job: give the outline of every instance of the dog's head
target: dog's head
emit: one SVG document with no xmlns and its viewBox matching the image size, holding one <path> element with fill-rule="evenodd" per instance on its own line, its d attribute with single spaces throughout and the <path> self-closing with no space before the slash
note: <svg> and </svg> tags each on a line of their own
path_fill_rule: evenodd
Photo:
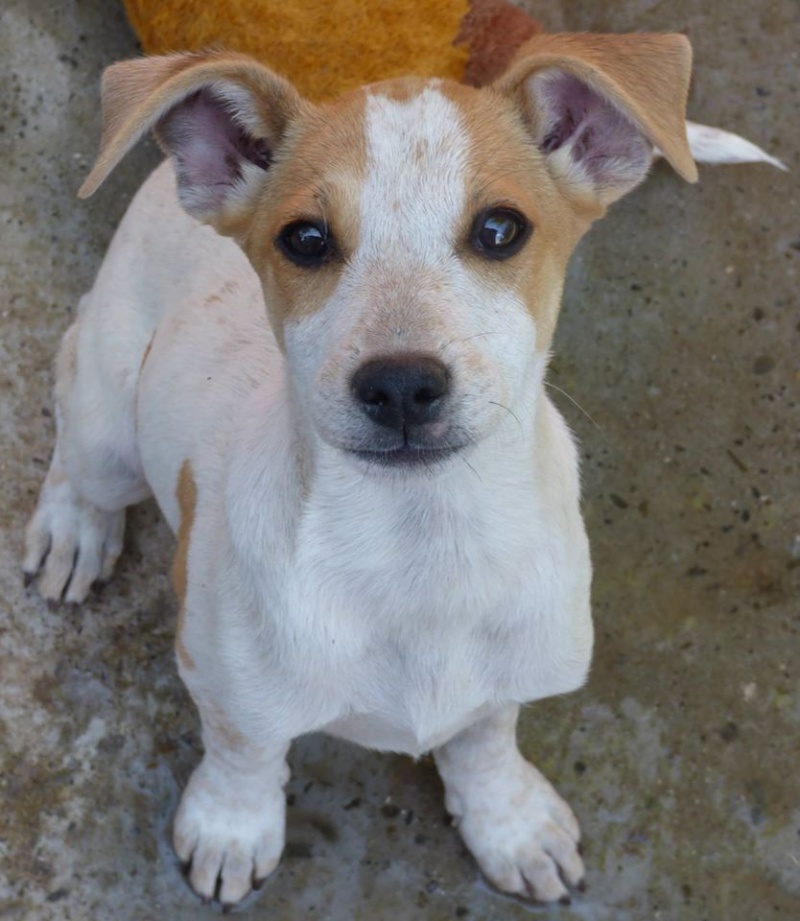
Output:
<svg viewBox="0 0 800 921">
<path fill-rule="evenodd" d="M 442 459 L 485 438 L 504 423 L 522 425 L 541 380 L 557 316 L 567 261 L 578 239 L 608 205 L 644 179 L 657 146 L 680 174 L 692 182 L 697 174 L 686 143 L 684 113 L 691 59 L 689 42 L 677 35 L 552 35 L 535 37 L 496 84 L 481 90 L 448 82 L 410 78 L 367 87 L 328 105 L 316 106 L 300 98 L 287 82 L 247 57 L 221 53 L 145 58 L 109 67 L 103 82 L 104 132 L 100 157 L 80 193 L 88 196 L 143 133 L 152 128 L 175 162 L 180 200 L 188 212 L 239 242 L 260 277 L 274 332 L 284 351 L 297 404 L 307 414 L 314 435 L 363 463 L 404 464 Z"/>
</svg>

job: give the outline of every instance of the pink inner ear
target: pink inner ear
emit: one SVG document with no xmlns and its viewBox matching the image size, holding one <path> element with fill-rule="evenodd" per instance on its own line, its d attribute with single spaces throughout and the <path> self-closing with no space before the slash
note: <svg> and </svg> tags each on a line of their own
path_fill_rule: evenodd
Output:
<svg viewBox="0 0 800 921">
<path fill-rule="evenodd" d="M 272 159 L 266 139 L 250 137 L 234 118 L 230 105 L 206 88 L 188 97 L 173 108 L 160 121 L 157 129 L 165 145 L 176 161 L 179 187 L 181 196 L 189 210 L 204 210 L 221 205 L 226 193 L 241 178 L 243 162 L 247 161 L 266 171 Z"/>
<path fill-rule="evenodd" d="M 540 76 L 536 84 L 545 117 L 545 130 L 540 145 L 544 153 L 551 153 L 570 143 L 570 155 L 598 185 L 634 182 L 643 177 L 651 162 L 651 146 L 635 124 L 599 93 L 576 77 L 562 72 L 550 72 Z"/>
</svg>

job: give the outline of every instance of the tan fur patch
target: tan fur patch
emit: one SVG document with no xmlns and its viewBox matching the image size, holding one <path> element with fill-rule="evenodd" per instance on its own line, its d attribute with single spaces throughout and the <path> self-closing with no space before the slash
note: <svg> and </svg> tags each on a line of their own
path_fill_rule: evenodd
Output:
<svg viewBox="0 0 800 921">
<path fill-rule="evenodd" d="M 443 82 L 439 89 L 458 107 L 470 140 L 469 166 L 466 176 L 468 199 L 459 237 L 463 242 L 459 253 L 467 265 L 471 265 L 483 284 L 495 285 L 502 291 L 515 290 L 536 322 L 539 349 L 547 348 L 554 332 L 563 278 L 569 257 L 577 242 L 598 214 L 584 212 L 565 196 L 554 181 L 539 151 L 531 144 L 514 101 L 499 93 Z M 523 250 L 511 259 L 493 261 L 475 251 L 469 240 L 473 222 L 478 214 L 492 207 L 507 207 L 518 211 L 531 222 L 533 231 Z"/>
<path fill-rule="evenodd" d="M 373 84 L 365 88 L 367 92 L 384 97 L 394 102 L 407 103 L 428 88 L 434 87 L 438 89 L 443 82 L 450 83 L 439 79 L 431 79 L 419 77 L 409 76 L 384 81 Z"/>
<path fill-rule="evenodd" d="M 183 642 L 183 631 L 185 626 L 187 581 L 188 577 L 188 552 L 196 505 L 197 491 L 191 464 L 187 458 L 181 467 L 176 488 L 176 496 L 180 511 L 180 520 L 177 537 L 177 547 L 172 568 L 172 583 L 179 601 L 179 609 L 176 633 L 176 650 L 178 658 L 186 669 L 193 670 L 195 665 Z"/>
<path fill-rule="evenodd" d="M 245 735 L 227 722 L 224 712 L 219 707 L 212 704 L 201 705 L 201 715 L 204 731 L 214 736 L 214 743 L 230 751 L 240 751 L 246 747 L 247 739 Z"/>
<path fill-rule="evenodd" d="M 219 82 L 227 82 L 247 92 L 254 105 L 246 129 L 255 136 L 269 138 L 280 137 L 288 123 L 306 107 L 294 89 L 284 80 L 246 56 L 227 52 L 198 53 L 147 57 L 121 62 L 105 69 L 102 84 L 103 106 L 103 132 L 98 159 L 78 193 L 80 198 L 90 196 L 134 143 L 156 124 L 165 111 L 200 88 Z"/>
<path fill-rule="evenodd" d="M 227 297 L 234 294 L 238 290 L 239 286 L 237 282 L 227 281 L 223 285 L 216 293 L 211 294 L 206 297 L 203 303 L 204 306 L 208 306 L 215 303 L 223 303 Z"/>
<path fill-rule="evenodd" d="M 495 84 L 502 93 L 519 96 L 522 83 L 535 72 L 550 69 L 559 69 L 572 74 L 599 90 L 634 121 L 683 178 L 691 182 L 697 181 L 697 170 L 687 142 L 685 115 L 692 61 L 691 45 L 684 35 L 634 33 L 616 35 L 570 34 L 538 34 L 521 47 L 512 66 Z M 538 114 L 529 111 L 527 116 L 535 122 Z"/>
<path fill-rule="evenodd" d="M 365 92 L 357 91 L 312 112 L 290 131 L 275 163 L 270 170 L 259 200 L 253 203 L 249 228 L 242 245 L 262 280 L 276 335 L 282 342 L 282 327 L 288 318 L 307 315 L 320 309 L 336 286 L 345 260 L 358 246 L 359 222 L 359 200 L 367 159 L 364 131 Z M 336 247 L 334 258 L 328 264 L 312 270 L 297 267 L 276 247 L 275 242 L 282 229 L 295 220 L 312 220 L 328 226 Z"/>
</svg>

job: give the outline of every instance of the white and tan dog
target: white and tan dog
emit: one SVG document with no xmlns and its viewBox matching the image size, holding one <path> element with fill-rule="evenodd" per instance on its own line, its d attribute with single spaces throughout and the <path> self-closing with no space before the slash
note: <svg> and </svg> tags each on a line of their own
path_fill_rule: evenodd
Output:
<svg viewBox="0 0 800 921">
<path fill-rule="evenodd" d="M 487 89 L 413 78 L 373 85 L 322 107 L 303 101 L 286 82 L 246 57 L 221 53 L 148 58 L 118 64 L 106 72 L 103 88 L 105 126 L 100 158 L 81 192 L 91 194 L 140 136 L 153 127 L 172 161 L 159 167 L 135 197 L 58 356 L 56 385 L 58 436 L 53 461 L 27 534 L 24 567 L 47 599 L 80 602 L 95 580 L 109 578 L 122 547 L 125 507 L 153 494 L 179 539 L 173 578 L 182 604 L 177 633 L 178 668 L 201 714 L 205 754 L 185 790 L 174 824 L 174 844 L 199 895 L 234 904 L 277 866 L 284 843 L 286 756 L 293 737 L 320 730 L 378 749 L 419 755 L 432 749 L 463 838 L 489 879 L 504 891 L 546 900 L 564 899 L 584 878 L 574 814 L 515 745 L 519 704 L 576 689 L 587 677 L 592 647 L 589 550 L 580 511 L 576 447 L 543 384 L 568 258 L 583 233 L 608 205 L 645 178 L 655 145 L 686 180 L 696 179 L 683 120 L 692 52 L 680 35 L 624 36 L 555 35 L 535 37 L 503 78 Z"/>
</svg>

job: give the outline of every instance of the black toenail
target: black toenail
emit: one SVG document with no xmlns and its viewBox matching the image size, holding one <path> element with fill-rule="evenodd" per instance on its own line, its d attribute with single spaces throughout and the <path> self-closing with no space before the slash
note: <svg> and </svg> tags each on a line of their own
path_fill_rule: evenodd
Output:
<svg viewBox="0 0 800 921">
<path fill-rule="evenodd" d="M 30 587 L 35 580 L 36 574 L 28 572 L 23 572 L 23 587 L 26 589 Z"/>
<path fill-rule="evenodd" d="M 578 883 L 576 887 L 579 892 L 584 893 L 588 890 L 588 887 L 585 879 L 581 879 Z"/>
<path fill-rule="evenodd" d="M 223 881 L 221 871 L 217 877 L 213 897 L 214 901 L 221 902 L 221 890 L 223 885 Z"/>
<path fill-rule="evenodd" d="M 569 895 L 564 895 L 559 899 L 559 903 L 564 906 L 568 906 L 572 904 L 572 901 Z"/>
</svg>

